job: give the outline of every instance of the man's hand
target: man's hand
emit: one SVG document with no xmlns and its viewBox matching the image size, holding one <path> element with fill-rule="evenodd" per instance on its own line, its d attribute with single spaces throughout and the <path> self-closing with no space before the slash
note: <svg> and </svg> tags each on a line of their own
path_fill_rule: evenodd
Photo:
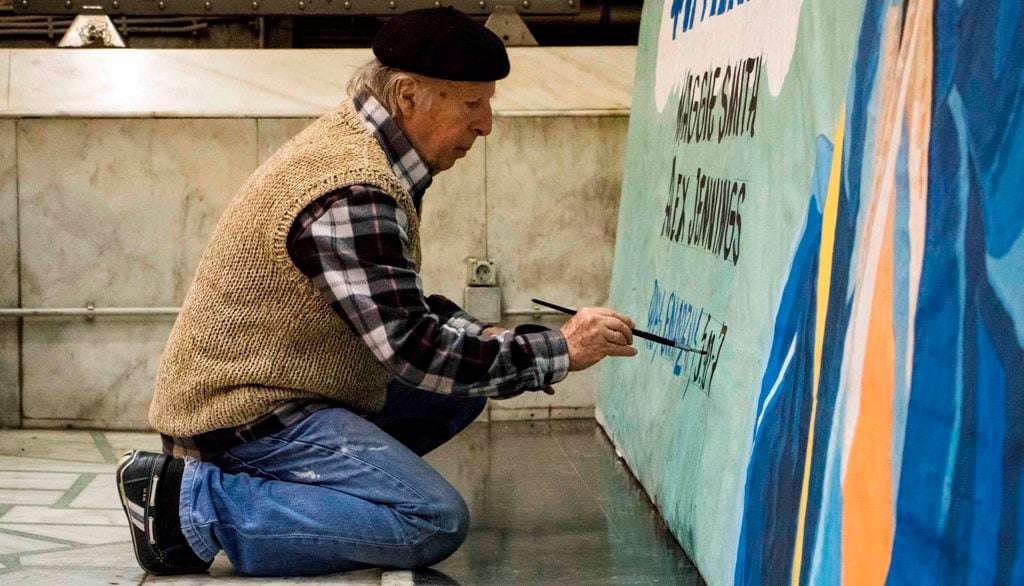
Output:
<svg viewBox="0 0 1024 586">
<path fill-rule="evenodd" d="M 631 330 L 634 326 L 633 321 L 628 317 L 606 308 L 582 308 L 560 328 L 567 341 L 569 352 L 569 371 L 577 371 L 585 369 L 597 363 L 606 356 L 633 356 L 637 354 L 637 350 L 631 346 L 633 337 Z"/>
</svg>

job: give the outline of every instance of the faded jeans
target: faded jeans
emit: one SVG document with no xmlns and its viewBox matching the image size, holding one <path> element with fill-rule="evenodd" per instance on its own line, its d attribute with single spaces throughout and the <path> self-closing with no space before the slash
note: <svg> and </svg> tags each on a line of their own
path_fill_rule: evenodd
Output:
<svg viewBox="0 0 1024 586">
<path fill-rule="evenodd" d="M 469 513 L 464 501 L 451 485 L 419 457 L 452 438 L 476 418 L 486 404 L 486 398 L 463 398 L 436 394 L 391 383 L 383 412 L 365 418 L 341 408 L 323 409 L 277 433 L 244 444 L 222 454 L 214 463 L 187 458 L 182 482 L 180 516 L 184 535 L 199 557 L 209 560 L 223 549 L 237 573 L 280 576 L 324 574 L 377 566 L 408 569 L 430 566 L 448 557 L 462 544 L 468 531 Z"/>
</svg>

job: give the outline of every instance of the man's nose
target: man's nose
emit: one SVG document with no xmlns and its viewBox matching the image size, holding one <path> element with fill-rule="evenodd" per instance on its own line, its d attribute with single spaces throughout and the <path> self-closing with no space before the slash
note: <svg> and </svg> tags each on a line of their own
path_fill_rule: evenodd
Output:
<svg viewBox="0 0 1024 586">
<path fill-rule="evenodd" d="M 486 136 L 491 133 L 493 124 L 493 114 L 490 102 L 485 102 L 482 114 L 474 120 L 473 131 L 482 136 Z"/>
</svg>

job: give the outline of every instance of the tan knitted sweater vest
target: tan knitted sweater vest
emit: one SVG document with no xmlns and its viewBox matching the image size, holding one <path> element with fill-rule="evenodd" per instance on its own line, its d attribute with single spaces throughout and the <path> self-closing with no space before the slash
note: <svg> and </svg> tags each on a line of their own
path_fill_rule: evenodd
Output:
<svg viewBox="0 0 1024 586">
<path fill-rule="evenodd" d="M 420 265 L 419 218 L 408 192 L 401 186 L 377 140 L 366 129 L 350 103 L 346 103 L 313 123 L 278 151 L 249 178 L 222 217 L 204 253 L 161 360 L 149 416 L 151 424 L 163 434 L 185 438 L 213 430 L 240 426 L 270 412 L 278 403 L 299 399 L 330 399 L 356 411 L 373 412 L 382 408 L 389 374 L 361 340 L 320 295 L 314 284 L 293 265 L 286 248 L 286 239 L 295 218 L 303 208 L 326 193 L 353 184 L 373 184 L 394 197 L 407 216 L 410 255 Z"/>
</svg>

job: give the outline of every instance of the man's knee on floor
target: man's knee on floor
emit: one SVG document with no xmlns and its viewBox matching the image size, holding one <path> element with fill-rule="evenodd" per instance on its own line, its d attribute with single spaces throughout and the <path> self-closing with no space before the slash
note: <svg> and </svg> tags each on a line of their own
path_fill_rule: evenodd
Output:
<svg viewBox="0 0 1024 586">
<path fill-rule="evenodd" d="M 433 503 L 434 517 L 431 521 L 436 530 L 429 535 L 415 542 L 409 547 L 407 558 L 401 566 L 413 568 L 427 567 L 440 562 L 452 555 L 464 542 L 469 530 L 470 514 L 464 499 L 453 489 L 448 496 Z"/>
</svg>

